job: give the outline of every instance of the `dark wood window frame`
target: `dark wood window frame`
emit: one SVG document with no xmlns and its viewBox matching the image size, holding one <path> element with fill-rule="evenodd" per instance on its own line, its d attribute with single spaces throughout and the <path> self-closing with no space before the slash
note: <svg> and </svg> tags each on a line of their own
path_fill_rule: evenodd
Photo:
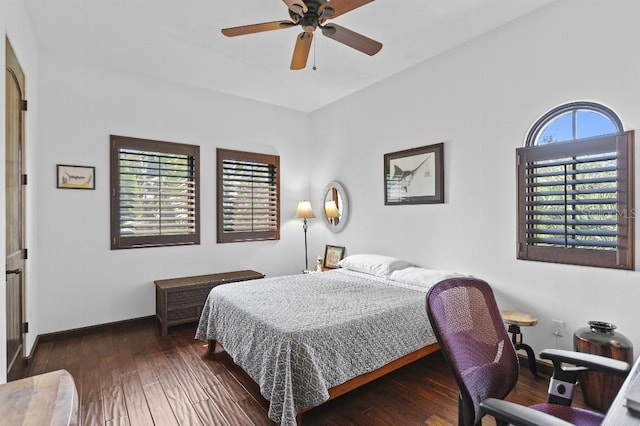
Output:
<svg viewBox="0 0 640 426">
<path fill-rule="evenodd" d="M 121 249 L 200 244 L 200 202 L 199 198 L 200 178 L 200 146 L 112 135 L 110 139 L 111 191 L 111 249 Z M 143 185 L 152 186 L 153 190 L 148 193 L 149 202 L 145 200 L 137 188 Z M 165 201 L 167 197 L 172 197 L 170 206 Z M 136 230 L 148 229 L 147 232 L 136 233 Z M 136 185 L 136 191 L 131 190 Z M 136 162 L 142 166 L 135 166 Z"/>
<path fill-rule="evenodd" d="M 268 240 L 280 240 L 280 156 L 218 148 L 217 153 L 217 243 L 223 243 Z M 259 192 L 255 192 L 255 188 L 259 188 Z"/>
<path fill-rule="evenodd" d="M 518 259 L 632 270 L 634 269 L 634 229 L 635 215 L 634 200 L 633 131 L 622 133 L 517 149 L 518 203 Z M 596 167 L 587 173 L 582 167 Z M 598 162 L 594 161 L 599 155 L 602 159 Z M 550 164 L 557 168 L 549 171 Z M 548 179 L 559 179 L 552 182 Z"/>
<path fill-rule="evenodd" d="M 615 127 L 618 133 L 622 133 L 624 130 L 621 120 L 614 111 L 607 107 L 597 103 L 585 101 L 578 101 L 559 106 L 545 113 L 532 127 L 528 134 L 525 146 L 534 146 L 538 145 L 540 136 L 546 126 L 561 116 L 567 113 L 572 113 L 572 140 L 577 139 L 577 131 L 576 114 L 580 111 L 588 111 L 597 113 L 608 119 Z"/>
</svg>

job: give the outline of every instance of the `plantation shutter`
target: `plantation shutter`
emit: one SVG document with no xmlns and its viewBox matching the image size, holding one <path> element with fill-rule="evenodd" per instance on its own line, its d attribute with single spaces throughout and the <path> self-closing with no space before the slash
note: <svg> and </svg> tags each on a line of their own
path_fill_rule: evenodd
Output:
<svg viewBox="0 0 640 426">
<path fill-rule="evenodd" d="M 223 243 L 230 242 L 279 239 L 279 157 L 277 156 L 222 149 L 217 149 L 218 163 L 218 242 Z"/>
<path fill-rule="evenodd" d="M 517 150 L 518 186 L 518 258 L 523 259 L 625 269 L 634 269 L 633 243 L 634 239 L 633 174 L 632 160 L 633 131 L 606 136 L 521 148 Z"/>
<path fill-rule="evenodd" d="M 195 146 L 113 136 L 112 141 L 112 179 L 115 179 L 112 194 L 112 208 L 115 212 L 112 222 L 112 248 L 126 248 L 199 243 L 198 165 L 199 159 L 199 147 Z"/>
</svg>

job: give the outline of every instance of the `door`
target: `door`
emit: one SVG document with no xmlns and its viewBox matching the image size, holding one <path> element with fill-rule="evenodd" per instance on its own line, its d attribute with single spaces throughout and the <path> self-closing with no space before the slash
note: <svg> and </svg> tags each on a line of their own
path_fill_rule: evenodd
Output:
<svg viewBox="0 0 640 426">
<path fill-rule="evenodd" d="M 13 380 L 22 377 L 25 362 L 23 326 L 24 316 L 24 256 L 23 243 L 25 234 L 24 229 L 23 167 L 24 161 L 23 153 L 24 139 L 24 75 L 18 63 L 13 50 L 7 39 L 6 44 L 6 154 L 5 162 L 6 184 L 6 302 L 7 374 L 7 380 Z"/>
</svg>

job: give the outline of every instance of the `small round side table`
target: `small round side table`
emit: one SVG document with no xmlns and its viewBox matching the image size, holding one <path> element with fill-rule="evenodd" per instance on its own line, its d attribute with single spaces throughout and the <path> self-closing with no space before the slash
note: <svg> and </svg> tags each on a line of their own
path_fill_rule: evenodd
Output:
<svg viewBox="0 0 640 426">
<path fill-rule="evenodd" d="M 527 313 L 508 310 L 502 310 L 501 314 L 504 322 L 509 325 L 508 332 L 512 334 L 512 340 L 513 344 L 517 350 L 522 349 L 526 351 L 528 359 L 529 367 L 534 377 L 538 377 L 535 354 L 532 348 L 523 342 L 523 336 L 520 327 L 523 326 L 533 326 L 537 324 L 538 320 L 537 318 Z"/>
</svg>

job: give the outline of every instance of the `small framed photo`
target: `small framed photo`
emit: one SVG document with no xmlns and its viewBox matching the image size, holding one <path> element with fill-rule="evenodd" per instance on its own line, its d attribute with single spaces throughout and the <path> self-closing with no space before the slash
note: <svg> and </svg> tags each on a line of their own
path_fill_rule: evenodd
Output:
<svg viewBox="0 0 640 426">
<path fill-rule="evenodd" d="M 87 166 L 63 165 L 57 165 L 57 188 L 70 189 L 86 189 L 95 190 L 95 167 Z"/>
<path fill-rule="evenodd" d="M 326 245 L 325 250 L 324 260 L 323 267 L 327 269 L 334 269 L 338 267 L 338 262 L 344 258 L 345 247 L 339 246 Z"/>
<path fill-rule="evenodd" d="M 386 154 L 384 156 L 384 183 L 385 205 L 427 204 L 444 203 L 444 143 L 437 144 Z"/>
</svg>

